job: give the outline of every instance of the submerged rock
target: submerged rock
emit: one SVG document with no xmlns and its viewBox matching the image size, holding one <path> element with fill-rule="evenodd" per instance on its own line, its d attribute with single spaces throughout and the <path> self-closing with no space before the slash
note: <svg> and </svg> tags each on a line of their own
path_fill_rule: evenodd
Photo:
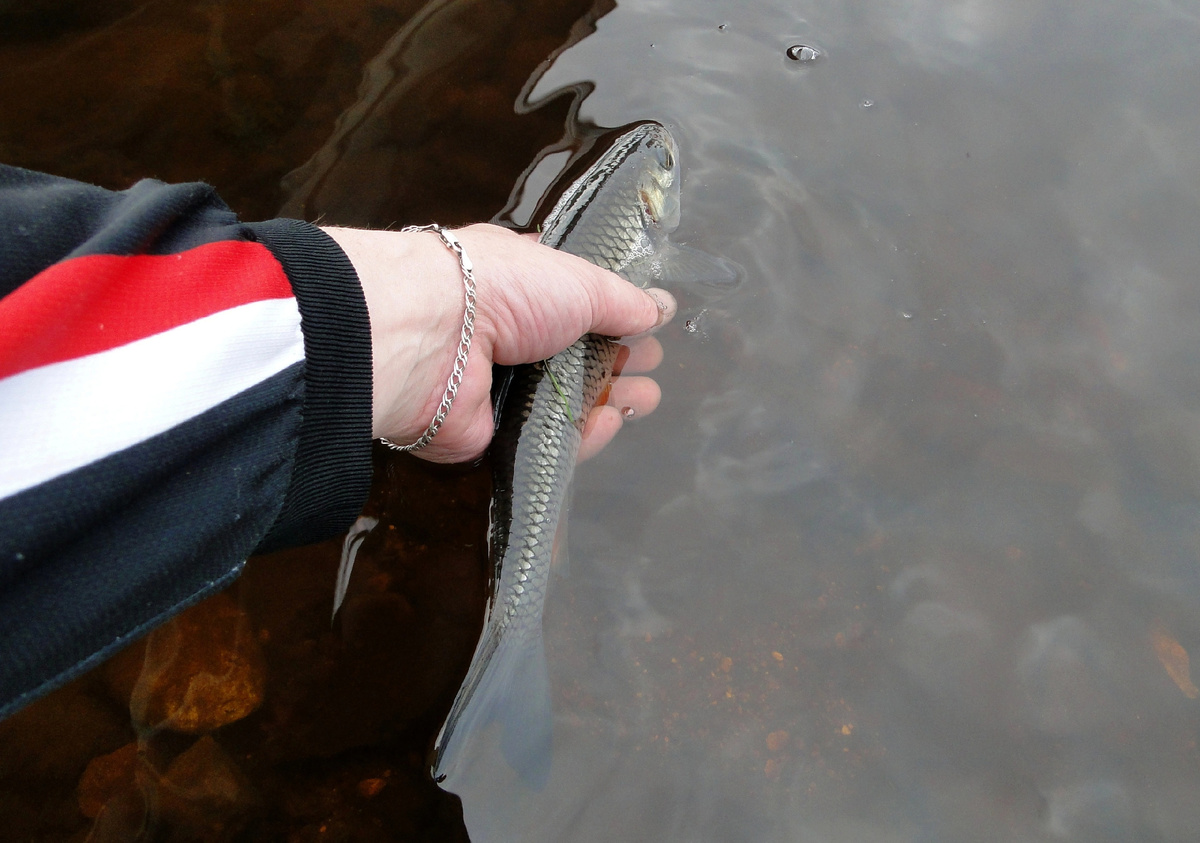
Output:
<svg viewBox="0 0 1200 843">
<path fill-rule="evenodd" d="M 164 820 L 175 829 L 190 827 L 198 832 L 204 830 L 221 831 L 235 818 L 243 815 L 258 803 L 257 793 L 238 765 L 211 736 L 204 736 L 174 760 L 156 783 L 157 796 Z"/>
<path fill-rule="evenodd" d="M 96 819 L 105 808 L 106 804 L 115 796 L 133 791 L 138 760 L 138 746 L 136 742 L 131 742 L 113 752 L 93 758 L 85 770 L 79 782 L 77 793 L 80 811 L 87 818 Z"/>
<path fill-rule="evenodd" d="M 204 840 L 230 840 L 240 833 L 260 802 L 259 795 L 239 766 L 211 736 L 203 736 L 176 757 L 162 773 L 140 755 L 138 744 L 132 743 L 108 755 L 95 758 L 80 781 L 78 792 L 80 811 L 94 821 L 87 839 L 96 843 L 137 839 Z"/>
<path fill-rule="evenodd" d="M 112 660 L 105 674 L 110 688 L 122 702 L 127 701 L 135 726 L 152 731 L 163 729 L 192 734 L 205 733 L 237 721 L 254 712 L 263 703 L 265 684 L 265 662 L 252 625 L 248 617 L 228 594 L 219 594 L 189 609 L 151 633 L 143 641 Z"/>
</svg>

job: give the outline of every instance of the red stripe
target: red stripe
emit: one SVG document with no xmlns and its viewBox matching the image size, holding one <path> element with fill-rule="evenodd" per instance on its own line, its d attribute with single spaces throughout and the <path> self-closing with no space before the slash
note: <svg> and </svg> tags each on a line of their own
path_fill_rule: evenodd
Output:
<svg viewBox="0 0 1200 843">
<path fill-rule="evenodd" d="M 41 366 L 105 351 L 239 305 L 267 299 L 292 298 L 293 292 L 282 267 L 265 245 L 241 241 L 221 241 L 197 247 L 178 254 L 124 256 L 94 255 L 65 260 L 46 269 L 0 301 L 0 379 Z"/>
</svg>

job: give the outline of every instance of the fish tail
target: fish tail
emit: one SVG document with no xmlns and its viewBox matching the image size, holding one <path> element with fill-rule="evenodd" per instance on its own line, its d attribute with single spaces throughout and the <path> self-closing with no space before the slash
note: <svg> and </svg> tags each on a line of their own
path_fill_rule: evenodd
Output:
<svg viewBox="0 0 1200 843">
<path fill-rule="evenodd" d="M 505 760 L 531 788 L 540 791 L 548 781 L 552 751 L 552 717 L 549 679 L 543 639 L 539 634 L 531 637 L 501 636 L 490 659 L 476 660 L 452 709 L 437 743 L 433 775 L 439 783 L 453 775 L 478 733 L 495 721 L 502 727 L 501 748 Z M 482 668 L 476 676 L 475 667 Z"/>
<path fill-rule="evenodd" d="M 540 791 L 548 781 L 552 752 L 552 719 L 551 698 L 547 663 L 542 635 L 539 634 L 514 654 L 513 674 L 508 689 L 495 713 L 504 730 L 501 746 L 504 758 L 532 788 Z"/>
</svg>

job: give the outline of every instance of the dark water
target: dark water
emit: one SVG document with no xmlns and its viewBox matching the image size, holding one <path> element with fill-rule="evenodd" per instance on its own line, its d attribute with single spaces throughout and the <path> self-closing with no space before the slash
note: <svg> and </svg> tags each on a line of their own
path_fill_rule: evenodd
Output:
<svg viewBox="0 0 1200 843">
<path fill-rule="evenodd" d="M 86 13 L 55 3 L 2 31 L 0 152 L 7 160 L 118 185 L 141 174 L 210 179 L 249 218 L 287 211 L 341 223 L 456 222 L 507 211 L 519 223 L 567 154 L 547 155 L 524 194 L 509 191 L 541 151 L 604 127 L 652 117 L 675 132 L 684 166 L 682 240 L 739 261 L 747 275 L 732 296 L 681 289 L 681 317 L 664 333 L 663 406 L 578 472 L 571 514 L 569 576 L 555 578 L 546 623 L 555 709 L 553 779 L 531 794 L 486 743 L 459 789 L 471 840 L 1190 841 L 1200 838 L 1200 700 L 1186 658 L 1200 646 L 1200 202 L 1199 3 L 1145 2 L 658 2 L 603 4 L 578 26 L 587 4 L 363 3 L 135 5 Z M 172 731 L 132 730 L 117 668 L 79 684 L 31 714 L 45 734 L 72 734 L 74 753 L 4 738 L 5 812 L 55 840 L 89 827 L 74 791 L 89 760 L 141 736 L 151 762 L 139 792 L 171 792 L 191 766 L 251 793 L 228 804 L 224 829 L 299 839 L 449 839 L 458 807 L 422 779 L 423 753 L 468 661 L 480 604 L 486 478 L 394 463 L 382 475 L 370 508 L 392 529 L 367 542 L 340 626 L 327 627 L 336 545 L 253 563 L 238 592 L 267 664 L 264 700 L 254 714 L 211 733 L 223 757 Z M 164 815 L 184 840 L 199 821 L 177 806 Z M 787 58 L 796 44 L 816 47 L 815 62 Z"/>
</svg>

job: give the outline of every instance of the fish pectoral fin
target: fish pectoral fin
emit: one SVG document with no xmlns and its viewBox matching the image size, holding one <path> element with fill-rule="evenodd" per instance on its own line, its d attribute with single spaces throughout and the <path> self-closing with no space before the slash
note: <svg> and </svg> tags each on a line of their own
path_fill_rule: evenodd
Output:
<svg viewBox="0 0 1200 843">
<path fill-rule="evenodd" d="M 692 247 L 667 244 L 658 251 L 624 270 L 621 274 L 629 280 L 642 287 L 659 286 L 670 289 L 685 288 L 698 288 L 703 292 L 725 294 L 737 288 L 744 277 L 744 271 L 735 263 L 727 259 L 715 256 Z"/>
<path fill-rule="evenodd" d="M 531 640 L 507 636 L 501 640 L 476 681 L 472 675 L 476 665 L 468 673 L 464 688 L 471 687 L 469 698 L 456 702 L 439 737 L 433 776 L 440 783 L 449 779 L 465 764 L 470 747 L 479 733 L 495 722 L 502 728 L 501 750 L 506 761 L 533 790 L 540 791 L 548 781 L 552 749 L 552 715 L 549 679 L 543 640 L 540 634 Z M 453 780 L 446 782 L 452 792 Z"/>
<path fill-rule="evenodd" d="M 663 285 L 698 286 L 720 293 L 730 292 L 740 284 L 744 276 L 743 270 L 736 263 L 689 246 L 673 246 L 671 255 L 663 263 Z"/>
</svg>

